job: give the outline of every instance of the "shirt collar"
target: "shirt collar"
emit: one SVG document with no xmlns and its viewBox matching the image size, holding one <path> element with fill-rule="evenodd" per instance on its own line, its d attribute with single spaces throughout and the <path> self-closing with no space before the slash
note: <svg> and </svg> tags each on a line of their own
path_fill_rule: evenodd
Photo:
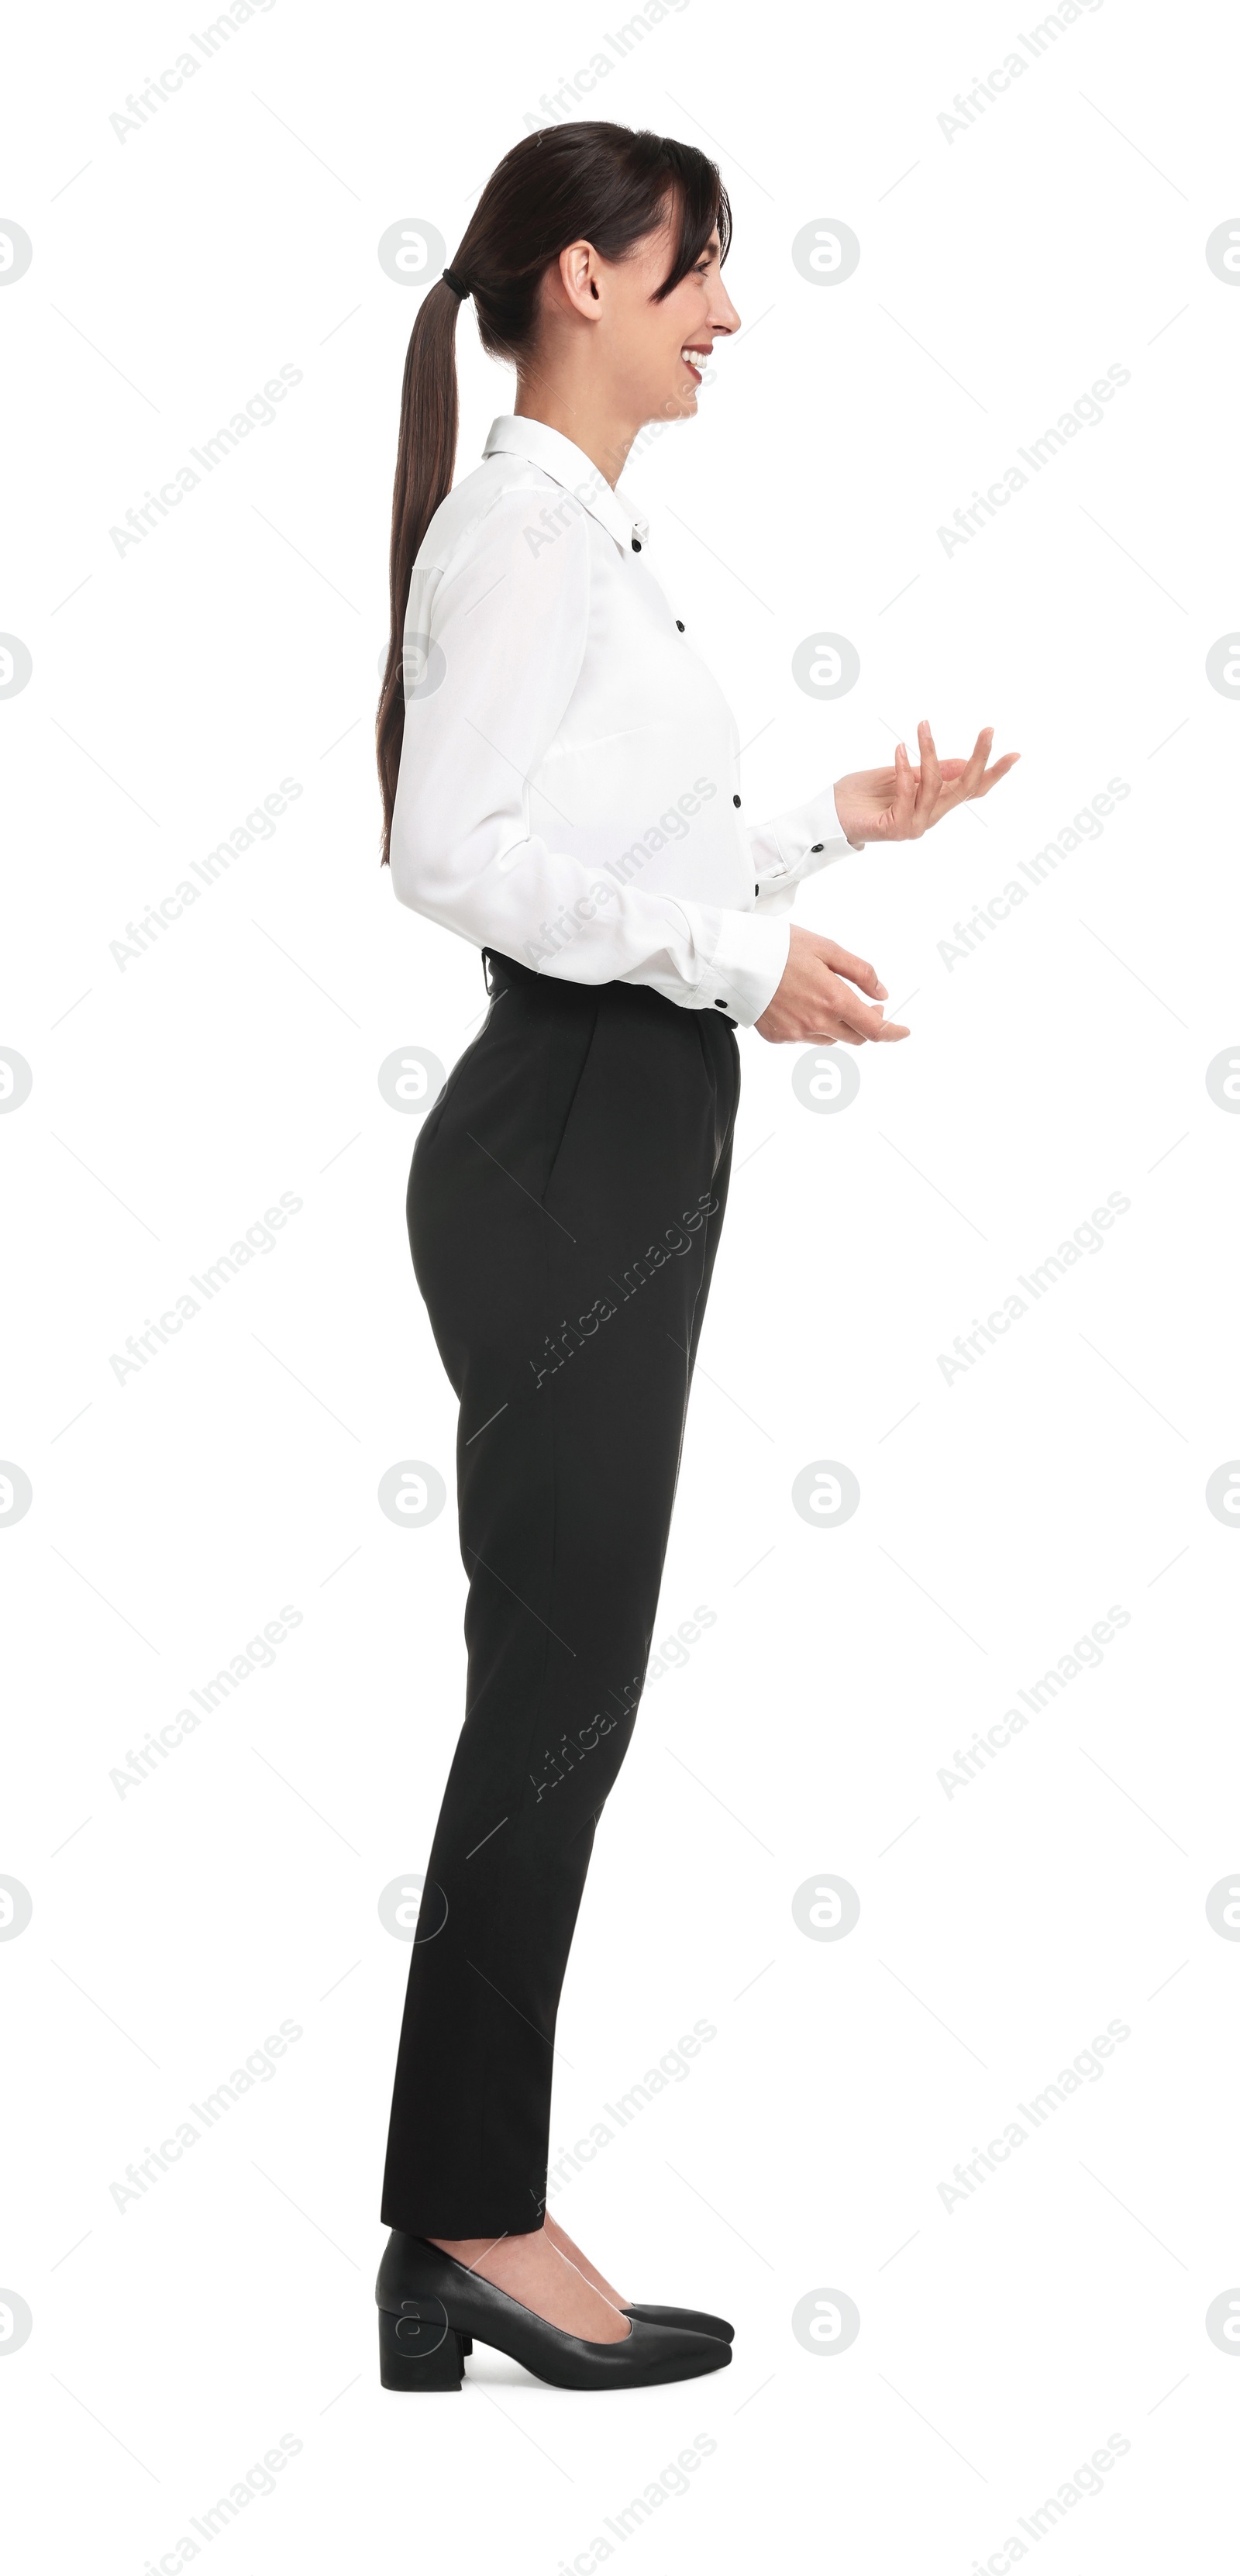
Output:
<svg viewBox="0 0 1240 2576">
<path fill-rule="evenodd" d="M 643 542 L 648 533 L 648 522 L 635 512 L 632 502 L 620 486 L 614 490 L 589 457 L 563 434 L 536 419 L 524 416 L 502 416 L 493 423 L 483 451 L 484 458 L 498 452 L 520 455 L 537 465 L 581 504 L 622 547 L 630 550 L 634 536 Z"/>
</svg>

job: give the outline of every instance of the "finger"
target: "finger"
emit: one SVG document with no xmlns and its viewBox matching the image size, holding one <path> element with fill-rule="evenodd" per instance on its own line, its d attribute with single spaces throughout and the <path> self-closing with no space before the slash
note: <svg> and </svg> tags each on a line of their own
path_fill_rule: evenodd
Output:
<svg viewBox="0 0 1240 2576">
<path fill-rule="evenodd" d="M 911 1033 L 906 1025 L 884 1021 L 880 1027 L 864 1031 L 849 1025 L 841 1019 L 833 1016 L 830 1029 L 807 1033 L 808 1042 L 820 1044 L 843 1043 L 853 1046 L 859 1046 L 868 1043 L 903 1039 Z"/>
<path fill-rule="evenodd" d="M 918 774 L 911 762 L 905 744 L 899 742 L 895 754 L 895 794 L 891 811 L 893 836 L 901 838 L 910 837 L 916 810 Z"/>
<path fill-rule="evenodd" d="M 853 1046 L 902 1040 L 910 1035 L 909 1027 L 885 1021 L 880 1029 L 863 1034 L 849 1029 L 841 1024 L 836 1024 L 834 1040 L 826 1040 L 820 1036 L 816 1042 L 821 1043 L 838 1041 Z"/>
<path fill-rule="evenodd" d="M 942 785 L 942 774 L 929 720 L 922 720 L 918 727 L 918 736 L 921 759 L 921 776 L 918 803 L 919 814 L 924 813 L 928 819 L 936 809 Z"/>
<path fill-rule="evenodd" d="M 985 795 L 1019 760 L 1021 756 L 1018 751 L 1005 756 L 984 772 L 983 776 L 975 792 L 977 796 Z"/>
<path fill-rule="evenodd" d="M 950 763 L 949 768 L 958 772 L 952 783 L 944 785 L 938 804 L 936 819 L 965 801 L 969 801 L 979 793 L 986 760 L 993 738 L 993 728 L 984 728 L 978 737 L 968 761 L 962 764 Z"/>
<path fill-rule="evenodd" d="M 960 783 L 963 796 L 971 796 L 975 794 L 982 778 L 993 742 L 993 727 L 985 727 L 980 733 Z"/>
<path fill-rule="evenodd" d="M 944 757 L 940 759 L 940 773 L 945 788 L 963 782 L 976 764 L 979 750 L 985 753 L 985 745 L 993 740 L 993 728 L 981 734 L 974 752 L 967 761 L 957 757 Z M 974 793 L 983 794 L 1013 767 L 1022 755 L 1018 751 L 1003 756 L 1000 761 L 984 771 Z"/>
<path fill-rule="evenodd" d="M 871 964 L 847 951 L 834 941 L 825 941 L 824 948 L 827 963 L 833 971 L 846 977 L 880 1002 L 888 998 L 888 990 L 879 980 L 875 969 Z"/>
<path fill-rule="evenodd" d="M 864 1043 L 884 1041 L 893 1030 L 904 1036 L 909 1033 L 902 1025 L 885 1021 L 881 1008 L 868 1009 L 841 987 L 842 1001 L 833 1000 L 830 1012 L 831 1024 L 844 1043 Z"/>
<path fill-rule="evenodd" d="M 869 1007 L 849 988 L 848 984 L 829 974 L 823 999 L 829 1016 L 844 1030 L 856 1032 L 863 1040 L 875 1036 L 883 1023 L 883 1013 L 880 1003 Z"/>
</svg>

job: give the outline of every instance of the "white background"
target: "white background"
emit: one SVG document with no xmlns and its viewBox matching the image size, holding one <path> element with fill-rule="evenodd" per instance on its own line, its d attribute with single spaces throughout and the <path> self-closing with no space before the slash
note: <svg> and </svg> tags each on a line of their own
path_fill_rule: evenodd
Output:
<svg viewBox="0 0 1240 2576">
<path fill-rule="evenodd" d="M 377 1509 L 380 1474 L 410 1456 L 452 1475 L 454 1407 L 409 1270 L 403 1192 L 416 1125 L 380 1098 L 378 1065 L 406 1045 L 455 1060 L 485 1005 L 476 953 L 395 906 L 380 868 L 372 739 L 400 373 L 417 295 L 380 271 L 378 236 L 407 217 L 457 243 L 484 177 L 620 15 L 275 3 L 122 143 L 108 118 L 203 25 L 173 6 L 24 14 L 9 30 L 5 213 L 34 241 L 30 271 L 3 294 L 11 519 L 0 621 L 33 655 L 30 685 L 0 705 L 10 806 L 2 1040 L 34 1068 L 30 1100 L 0 1122 L 10 1226 L 3 1452 L 32 1479 L 32 1508 L 1 1536 L 13 1657 L 3 1869 L 32 1892 L 30 1928 L 1 1949 L 10 2079 L 1 2274 L 35 2322 L 0 2362 L 17 2564 L 122 2575 L 192 2563 L 179 2541 L 285 2432 L 303 2447 L 201 2555 L 232 2571 L 499 2564 L 521 2576 L 604 2565 L 608 2525 L 700 2433 L 716 2446 L 610 2553 L 648 2568 L 835 2562 L 866 2576 L 1017 2566 L 1004 2542 L 1113 2433 L 1131 2447 L 1028 2553 L 1082 2572 L 1203 2563 L 1221 2548 L 1239 2367 L 1205 2332 L 1208 2303 L 1238 2282 L 1234 1946 L 1208 1925 L 1206 1893 L 1240 1863 L 1230 1618 L 1240 1537 L 1206 1509 L 1206 1477 L 1240 1450 L 1234 1354 L 1236 1122 L 1208 1097 L 1205 1067 L 1240 1039 L 1234 821 L 1239 709 L 1206 681 L 1205 655 L 1235 616 L 1235 290 L 1209 271 L 1205 239 L 1236 212 L 1234 35 L 1221 10 L 1097 6 L 950 141 L 937 119 L 1038 20 L 998 6 L 815 13 L 688 0 L 583 105 L 717 150 L 736 212 L 728 285 L 745 321 L 692 425 L 655 441 L 630 472 L 667 594 L 710 652 L 741 722 L 749 815 L 779 811 L 933 718 L 942 750 L 965 751 L 983 721 L 1023 760 L 995 797 L 910 849 L 850 858 L 803 894 L 799 917 L 873 956 L 913 1038 L 863 1057 L 856 1103 L 816 1116 L 792 1092 L 796 1054 L 745 1035 L 736 1171 L 693 1402 L 658 1634 L 707 1603 L 716 1623 L 648 1696 L 599 1838 L 560 2015 L 555 2153 L 702 2018 L 717 2035 L 553 2204 L 628 2295 L 721 2307 L 739 2323 L 733 2367 L 706 2382 L 603 2399 L 553 2393 L 479 2351 L 462 2394 L 419 2411 L 378 2389 L 372 2295 L 387 2109 L 408 1952 L 379 1922 L 379 1891 L 423 1865 L 463 1698 L 462 1576 L 452 1515 L 403 1531 Z M 302 384 L 169 519 L 121 556 L 108 533 L 285 363 Z M 122 1798 L 108 1776 L 288 1602 L 303 1620 L 264 1670 Z M 275 829 L 123 972 L 110 946 L 287 775 L 304 791 Z M 950 972 L 938 944 L 1116 775 L 1132 792 L 1028 902 Z M 1131 380 L 992 524 L 949 555 L 935 532 L 1114 364 Z M 275 1243 L 123 1384 L 108 1363 L 284 1191 L 304 1202 Z M 275 2070 L 121 2213 L 108 2189 L 286 2018 L 302 2030 Z M 949 1798 L 937 1774 L 1116 1603 L 1130 1624 L 970 1785 Z M 994 1348 L 947 1383 L 939 1358 L 1114 1191 L 1130 1209 Z M 1114 2019 L 1130 2036 L 1021 2148 L 949 2213 L 937 2189 Z M 462 473 L 512 393 L 461 315 Z M 852 1466 L 862 1503 L 845 1528 L 809 1527 L 790 1503 L 794 1475 L 823 1457 Z M 821 625 L 856 643 L 857 687 L 822 705 L 793 684 L 792 652 Z M 857 274 L 826 289 L 795 272 L 793 234 L 835 217 L 861 239 Z M 792 1895 L 826 1871 L 858 1889 L 860 1922 L 839 1944 L 797 1930 Z M 856 2301 L 862 2330 L 845 2353 L 798 2342 L 793 2307 L 824 2288 Z"/>
</svg>

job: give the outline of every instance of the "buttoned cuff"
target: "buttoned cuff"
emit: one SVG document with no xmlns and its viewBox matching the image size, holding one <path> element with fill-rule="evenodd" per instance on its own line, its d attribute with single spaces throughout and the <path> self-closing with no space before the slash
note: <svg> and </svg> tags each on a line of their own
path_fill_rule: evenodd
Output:
<svg viewBox="0 0 1240 2576">
<path fill-rule="evenodd" d="M 751 832 L 756 878 L 772 888 L 796 883 L 846 855 L 851 850 L 860 850 L 865 845 L 841 835 L 833 788 L 829 786 L 797 809 L 792 809 Z"/>
<path fill-rule="evenodd" d="M 790 944 L 790 926 L 786 921 L 767 918 L 755 913 L 725 910 L 718 915 L 719 933 L 698 991 L 698 1004 L 708 1009 L 719 1007 L 742 1026 L 752 1026 L 766 1009 L 780 983 L 787 964 Z"/>
</svg>

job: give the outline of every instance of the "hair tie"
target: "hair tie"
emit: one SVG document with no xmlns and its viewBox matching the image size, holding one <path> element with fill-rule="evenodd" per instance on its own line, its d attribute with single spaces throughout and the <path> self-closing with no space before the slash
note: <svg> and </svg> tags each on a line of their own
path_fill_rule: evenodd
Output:
<svg viewBox="0 0 1240 2576">
<path fill-rule="evenodd" d="M 457 297 L 463 300 L 468 299 L 472 291 L 469 285 L 458 277 L 450 268 L 445 267 L 442 272 L 442 280 L 446 282 Z"/>
</svg>

